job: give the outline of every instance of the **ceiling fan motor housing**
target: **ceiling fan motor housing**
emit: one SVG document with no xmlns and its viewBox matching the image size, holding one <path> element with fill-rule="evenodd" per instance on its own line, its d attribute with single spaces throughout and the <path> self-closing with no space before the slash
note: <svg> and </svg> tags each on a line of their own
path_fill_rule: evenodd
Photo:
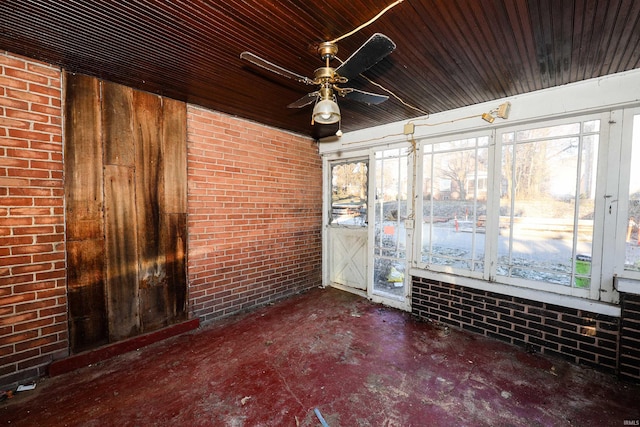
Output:
<svg viewBox="0 0 640 427">
<path fill-rule="evenodd" d="M 331 67 L 323 67 L 316 69 L 314 73 L 314 80 L 318 83 L 329 81 L 332 81 L 335 75 L 335 69 Z"/>
<path fill-rule="evenodd" d="M 338 52 L 338 48 L 336 44 L 331 42 L 322 42 L 318 47 L 318 53 L 324 61 L 328 59 L 332 60 Z"/>
</svg>

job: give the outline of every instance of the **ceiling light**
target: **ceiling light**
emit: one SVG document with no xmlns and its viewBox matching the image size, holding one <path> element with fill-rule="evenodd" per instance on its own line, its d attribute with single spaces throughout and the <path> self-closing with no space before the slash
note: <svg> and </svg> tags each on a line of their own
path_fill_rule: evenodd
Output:
<svg viewBox="0 0 640 427">
<path fill-rule="evenodd" d="M 312 117 L 314 122 L 321 124 L 332 124 L 336 123 L 340 121 L 340 112 L 339 108 L 337 104 L 334 100 L 330 99 L 323 99 L 316 104 L 313 110 Z"/>
<path fill-rule="evenodd" d="M 481 117 L 483 117 L 481 118 L 489 123 L 493 123 L 495 119 L 496 118 L 489 113 L 483 113 Z"/>
</svg>

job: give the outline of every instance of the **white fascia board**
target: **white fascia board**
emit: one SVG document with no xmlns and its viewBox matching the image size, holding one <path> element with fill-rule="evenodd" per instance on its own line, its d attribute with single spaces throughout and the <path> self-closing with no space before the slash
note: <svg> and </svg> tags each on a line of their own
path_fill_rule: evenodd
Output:
<svg viewBox="0 0 640 427">
<path fill-rule="evenodd" d="M 367 147 L 372 147 L 416 139 L 421 139 L 446 134 L 488 129 L 547 119 L 600 111 L 640 104 L 640 69 L 633 70 L 532 92 L 430 115 L 374 127 L 343 134 L 341 138 L 331 137 L 320 140 L 320 154 L 342 151 L 350 151 Z M 479 118 L 482 114 L 494 109 L 506 101 L 512 102 L 511 109 L 508 120 L 496 118 L 492 125 Z M 404 125 L 410 122 L 416 124 L 413 135 L 404 135 Z"/>
</svg>

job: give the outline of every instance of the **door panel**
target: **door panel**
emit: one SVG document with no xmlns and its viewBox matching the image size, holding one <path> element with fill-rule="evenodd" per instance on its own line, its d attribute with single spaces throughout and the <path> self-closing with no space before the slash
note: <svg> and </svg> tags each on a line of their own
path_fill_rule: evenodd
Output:
<svg viewBox="0 0 640 427">
<path fill-rule="evenodd" d="M 367 289 L 367 229 L 331 228 L 329 234 L 329 249 L 330 281 L 333 283 L 352 288 L 363 290 Z"/>
<path fill-rule="evenodd" d="M 369 172 L 368 162 L 365 158 L 330 163 L 330 180 L 331 208 L 327 233 L 327 247 L 326 258 L 329 283 L 349 289 L 363 291 L 367 290 L 368 253 L 367 208 Z"/>
</svg>

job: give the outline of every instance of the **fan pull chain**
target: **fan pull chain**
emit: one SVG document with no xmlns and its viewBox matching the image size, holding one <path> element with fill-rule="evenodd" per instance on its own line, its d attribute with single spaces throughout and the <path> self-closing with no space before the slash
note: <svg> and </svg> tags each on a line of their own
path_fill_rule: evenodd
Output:
<svg viewBox="0 0 640 427">
<path fill-rule="evenodd" d="M 405 0 L 398 0 L 391 4 L 386 7 L 374 17 L 368 21 L 350 32 L 331 41 L 331 43 L 335 43 L 355 33 L 369 25 L 374 22 L 390 9 L 403 2 Z"/>
</svg>

